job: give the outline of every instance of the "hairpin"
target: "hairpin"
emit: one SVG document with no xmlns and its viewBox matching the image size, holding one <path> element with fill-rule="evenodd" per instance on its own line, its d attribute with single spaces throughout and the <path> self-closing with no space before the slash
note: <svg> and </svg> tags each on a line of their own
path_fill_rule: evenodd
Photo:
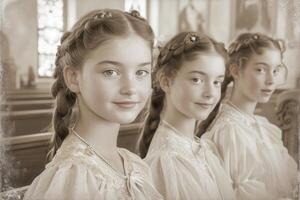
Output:
<svg viewBox="0 0 300 200">
<path fill-rule="evenodd" d="M 94 16 L 94 19 L 98 19 L 111 18 L 112 16 L 113 15 L 109 12 L 105 11 L 102 11 L 98 13 Z"/>
<path fill-rule="evenodd" d="M 197 39 L 197 37 L 192 35 L 191 37 L 190 35 L 190 40 L 191 42 L 195 42 Z"/>
<path fill-rule="evenodd" d="M 184 41 L 185 44 L 188 44 L 193 43 L 199 40 L 199 36 L 195 33 L 188 33 L 185 38 Z"/>
<path fill-rule="evenodd" d="M 129 14 L 134 17 L 140 18 L 141 17 L 139 11 L 135 10 L 131 10 L 131 12 Z"/>
<path fill-rule="evenodd" d="M 145 19 L 141 16 L 139 11 L 135 10 L 131 10 L 130 12 L 125 12 L 128 13 L 130 15 L 143 21 L 145 21 Z"/>
</svg>

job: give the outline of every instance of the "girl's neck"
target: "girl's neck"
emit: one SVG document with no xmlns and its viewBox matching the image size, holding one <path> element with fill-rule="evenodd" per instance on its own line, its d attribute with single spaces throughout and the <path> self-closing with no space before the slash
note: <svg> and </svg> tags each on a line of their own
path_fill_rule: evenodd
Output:
<svg viewBox="0 0 300 200">
<path fill-rule="evenodd" d="M 181 113 L 181 112 L 174 108 L 172 109 L 167 107 L 163 114 L 162 119 L 163 120 L 165 121 L 173 127 L 179 132 L 183 134 L 184 136 L 189 138 L 192 139 L 194 138 L 195 132 L 194 134 L 195 128 L 196 120 L 192 118 L 189 118 Z"/>
<path fill-rule="evenodd" d="M 117 156 L 118 152 L 117 151 L 117 139 L 120 127 L 120 124 L 113 122 L 108 121 L 98 116 L 96 116 L 92 113 L 81 112 L 80 117 L 76 123 L 74 127 L 74 131 L 84 139 L 87 143 L 93 147 L 95 151 L 105 156 Z"/>
<path fill-rule="evenodd" d="M 253 115 L 257 104 L 257 102 L 255 101 L 250 100 L 249 98 L 244 95 L 241 95 L 243 94 L 234 90 L 236 89 L 233 89 L 233 92 L 229 100 L 230 100 L 230 102 L 234 104 L 238 109 L 250 115 Z"/>
</svg>

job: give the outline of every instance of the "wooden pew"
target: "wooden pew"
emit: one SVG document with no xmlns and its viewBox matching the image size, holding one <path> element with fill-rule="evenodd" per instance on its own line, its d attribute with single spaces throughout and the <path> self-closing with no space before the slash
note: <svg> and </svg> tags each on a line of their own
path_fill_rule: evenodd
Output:
<svg viewBox="0 0 300 200">
<path fill-rule="evenodd" d="M 43 88 L 34 88 L 30 89 L 21 89 L 11 90 L 3 91 L 3 94 L 6 95 L 16 95 L 33 94 L 50 94 L 50 87 L 49 89 Z"/>
<path fill-rule="evenodd" d="M 29 94 L 15 95 L 11 95 L 7 94 L 9 95 L 3 94 L 5 95 L 4 97 L 7 101 L 16 100 L 42 100 L 53 99 L 51 95 L 47 93 L 43 94 Z"/>
<path fill-rule="evenodd" d="M 6 157 L 10 158 L 14 168 L 11 170 L 9 179 L 12 187 L 21 187 L 30 184 L 37 175 L 41 173 L 44 169 L 46 162 L 46 155 L 48 151 L 50 141 L 52 137 L 53 133 L 49 132 L 45 132 L 47 133 L 42 133 L 27 135 L 8 137 L 3 140 L 3 149 L 5 149 L 5 153 Z M 120 129 L 118 140 L 118 146 L 125 148 L 133 152 L 137 151 L 136 150 L 136 146 L 140 131 L 141 123 L 135 123 L 127 125 L 122 125 Z"/>
<path fill-rule="evenodd" d="M 4 111 L 14 111 L 29 110 L 48 109 L 49 109 L 53 108 L 54 104 L 54 100 L 50 99 L 45 99 L 47 100 L 15 100 L 3 102 L 1 105 L 1 110 Z"/>
<path fill-rule="evenodd" d="M 4 91 L 2 94 L 4 99 L 9 100 L 7 101 L 16 100 L 39 100 L 48 99 L 52 99 L 52 97 L 50 93 L 50 89 L 18 89 L 20 90 Z"/>
<path fill-rule="evenodd" d="M 53 109 L 43 109 L 39 110 L 31 110 L 19 111 L 3 112 L 2 115 L 2 128 L 4 131 L 4 135 L 5 137 L 12 136 L 18 136 L 27 134 L 31 134 L 44 132 L 49 128 L 51 121 L 52 117 Z"/>
<path fill-rule="evenodd" d="M 2 192 L 0 192 L 0 199 L 3 200 L 22 200 L 24 197 L 26 190 L 27 192 L 28 186 L 25 186 L 23 187 L 10 189 L 10 190 Z"/>
<path fill-rule="evenodd" d="M 277 103 L 277 108 L 278 106 L 277 113 L 276 112 L 279 122 L 279 126 L 282 130 L 282 134 L 283 142 L 286 147 L 287 148 L 289 153 L 298 163 L 298 168 L 299 170 L 300 160 L 300 153 L 299 155 L 300 149 L 299 143 L 300 137 L 299 139 L 300 127 L 300 89 L 289 89 L 279 95 L 278 94 Z"/>
<path fill-rule="evenodd" d="M 5 151 L 5 155 L 9 162 L 13 163 L 13 169 L 10 169 L 9 174 L 9 181 L 12 187 L 21 187 L 27 185 L 29 185 L 36 176 L 41 173 L 44 168 L 46 161 L 46 155 L 48 151 L 50 139 L 52 135 L 51 131 L 50 132 L 42 133 L 29 135 L 19 136 L 4 138 L 3 143 L 4 147 L 3 148 Z"/>
</svg>

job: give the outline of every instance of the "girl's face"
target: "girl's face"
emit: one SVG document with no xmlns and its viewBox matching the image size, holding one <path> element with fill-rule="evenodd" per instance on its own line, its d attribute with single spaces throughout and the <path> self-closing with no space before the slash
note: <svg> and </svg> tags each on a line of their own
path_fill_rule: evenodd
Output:
<svg viewBox="0 0 300 200">
<path fill-rule="evenodd" d="M 280 72 L 282 69 L 282 65 L 280 52 L 277 50 L 266 49 L 261 55 L 256 54 L 251 57 L 246 64 L 243 69 L 239 70 L 238 74 L 235 79 L 235 89 L 237 89 L 239 93 L 251 101 L 262 103 L 267 102 L 276 88 L 276 83 L 279 83 Z"/>
<path fill-rule="evenodd" d="M 145 105 L 151 91 L 151 49 L 146 41 L 140 37 L 133 35 L 125 38 L 115 38 L 104 43 L 88 54 L 82 67 L 78 77 L 79 87 L 79 105 L 82 105 L 80 109 L 85 109 L 97 116 L 106 120 L 122 124 L 132 122 L 137 116 Z"/>
<path fill-rule="evenodd" d="M 180 68 L 172 81 L 168 91 L 166 92 L 167 98 L 168 103 L 172 104 L 171 106 L 177 111 L 184 115 L 188 118 L 192 118 L 198 120 L 202 120 L 206 119 L 209 114 L 213 109 L 216 105 L 220 98 L 221 89 L 221 85 L 223 81 L 225 72 L 225 66 L 224 59 L 220 55 L 214 54 L 205 54 L 201 55 L 198 55 L 197 58 L 191 61 L 185 61 Z"/>
</svg>

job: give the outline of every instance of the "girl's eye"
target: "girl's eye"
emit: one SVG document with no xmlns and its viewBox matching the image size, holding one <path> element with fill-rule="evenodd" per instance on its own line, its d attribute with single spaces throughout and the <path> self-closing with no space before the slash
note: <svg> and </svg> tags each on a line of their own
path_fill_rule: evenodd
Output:
<svg viewBox="0 0 300 200">
<path fill-rule="evenodd" d="M 204 82 L 204 80 L 199 78 L 193 78 L 191 79 L 193 83 L 198 84 L 200 84 Z"/>
<path fill-rule="evenodd" d="M 214 85 L 218 86 L 219 87 L 222 85 L 223 81 L 214 81 Z"/>
<path fill-rule="evenodd" d="M 265 69 L 263 68 L 257 68 L 256 71 L 260 73 L 264 73 L 265 71 Z"/>
<path fill-rule="evenodd" d="M 148 75 L 149 73 L 149 71 L 145 70 L 138 70 L 136 73 L 137 76 L 140 77 L 144 77 Z"/>
<path fill-rule="evenodd" d="M 103 72 L 104 76 L 109 77 L 115 77 L 119 75 L 117 71 L 113 70 L 107 70 Z"/>
</svg>

